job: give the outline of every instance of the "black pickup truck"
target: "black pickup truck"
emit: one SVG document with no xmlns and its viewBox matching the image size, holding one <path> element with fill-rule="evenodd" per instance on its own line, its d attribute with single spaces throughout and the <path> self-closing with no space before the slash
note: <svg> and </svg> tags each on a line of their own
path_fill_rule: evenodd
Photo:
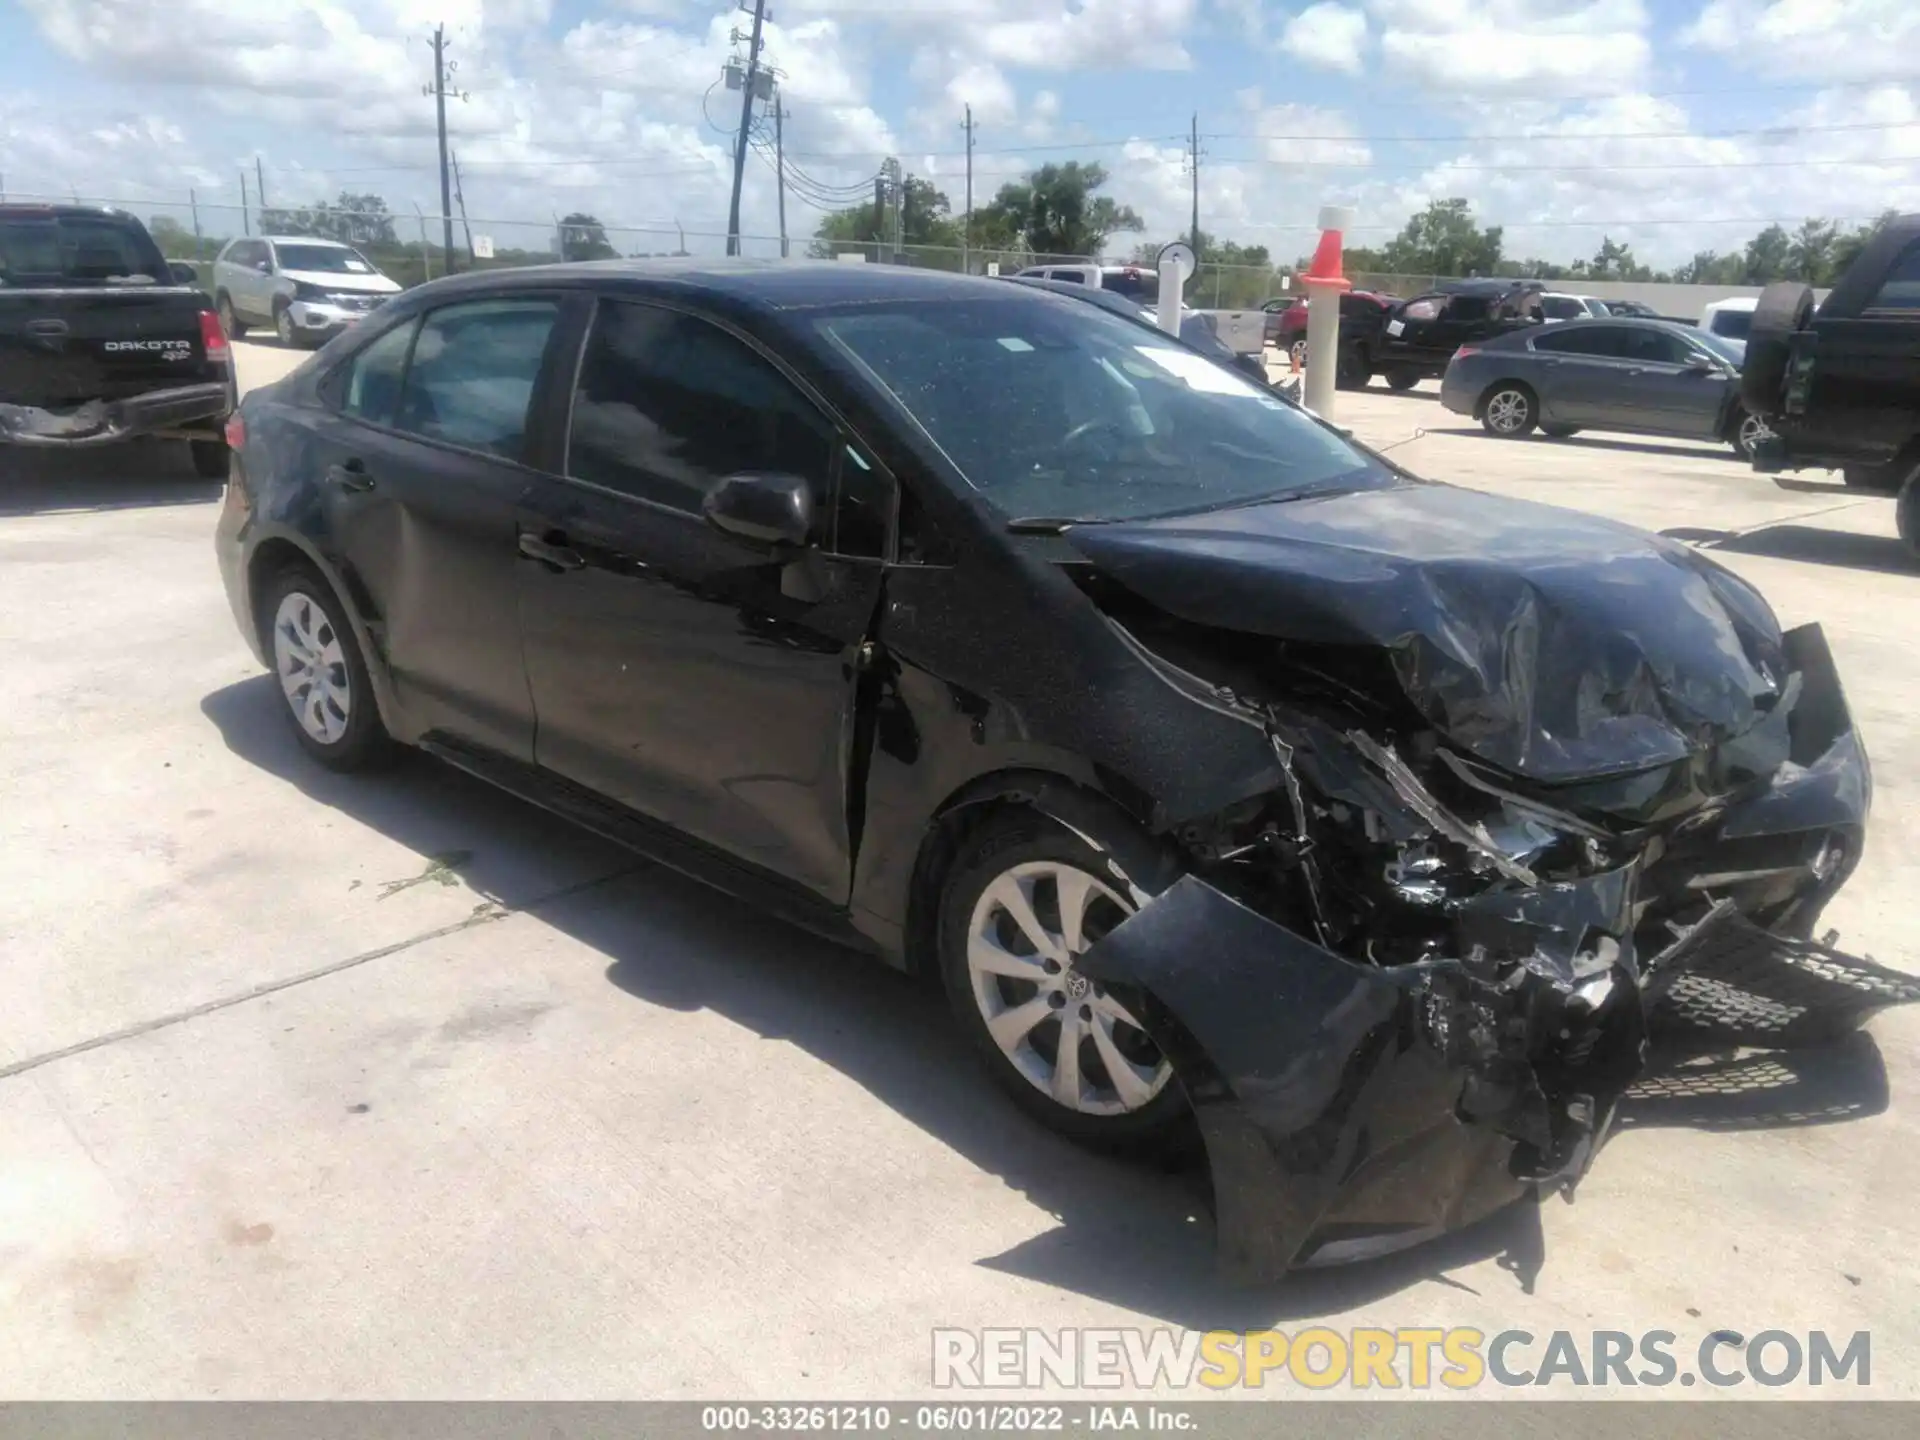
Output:
<svg viewBox="0 0 1920 1440">
<path fill-rule="evenodd" d="M 231 351 L 208 296 L 199 290 L 191 267 L 169 265 L 139 220 L 124 212 L 99 207 L 0 205 L 0 466 L 9 446 L 71 449 L 108 444 L 148 435 L 188 442 L 196 472 L 207 478 L 225 478 L 229 459 L 223 425 L 237 403 Z"/>
<path fill-rule="evenodd" d="M 1848 487 L 1898 496 L 1898 530 L 1908 549 L 1920 557 L 1920 215 L 1908 215 L 1881 228 L 1816 308 L 1812 290 L 1796 281 L 1769 285 L 1756 304 L 1747 346 L 1741 391 L 1747 410 L 1764 419 L 1774 433 L 1755 447 L 1753 464 L 1762 474 L 1809 468 L 1840 469 Z"/>
<path fill-rule="evenodd" d="M 1374 374 L 1384 374 L 1390 388 L 1407 391 L 1424 379 L 1441 377 L 1459 346 L 1485 340 L 1508 331 L 1544 323 L 1540 297 L 1545 287 L 1539 282 L 1508 279 L 1473 279 L 1443 283 L 1439 288 L 1376 308 L 1366 316 L 1351 315 L 1343 304 L 1338 382 L 1344 388 L 1364 388 Z"/>
</svg>

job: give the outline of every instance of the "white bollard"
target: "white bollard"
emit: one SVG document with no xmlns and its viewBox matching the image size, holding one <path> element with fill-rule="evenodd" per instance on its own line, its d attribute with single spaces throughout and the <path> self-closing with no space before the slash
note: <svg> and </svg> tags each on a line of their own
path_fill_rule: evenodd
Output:
<svg viewBox="0 0 1920 1440">
<path fill-rule="evenodd" d="M 1159 288 L 1157 318 L 1160 328 L 1176 337 L 1180 334 L 1184 267 L 1177 257 L 1169 255 L 1162 258 L 1159 265 Z"/>
</svg>

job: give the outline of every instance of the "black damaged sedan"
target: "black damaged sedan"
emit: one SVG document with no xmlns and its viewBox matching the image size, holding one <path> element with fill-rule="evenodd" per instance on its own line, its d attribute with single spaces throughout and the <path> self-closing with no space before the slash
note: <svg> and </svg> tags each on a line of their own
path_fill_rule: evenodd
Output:
<svg viewBox="0 0 1920 1440">
<path fill-rule="evenodd" d="M 1244 1278 L 1384 1252 L 1580 1179 L 1658 1027 L 1716 1044 L 1815 1044 L 1913 992 L 1905 978 L 1815 940 L 1818 917 L 1861 853 L 1870 774 L 1818 628 L 1784 632 L 1751 586 L 1686 547 L 1594 517 L 1422 481 L 1171 337 L 1073 300 L 1002 283 L 877 266 L 613 263 L 469 275 L 420 287 L 246 402 L 217 548 L 237 623 L 275 675 L 297 738 L 320 764 L 353 770 L 413 745 L 895 965 L 937 974 L 989 1071 L 1032 1116 L 1085 1144 L 1142 1152 L 1205 1141 L 1225 1265 Z"/>
</svg>

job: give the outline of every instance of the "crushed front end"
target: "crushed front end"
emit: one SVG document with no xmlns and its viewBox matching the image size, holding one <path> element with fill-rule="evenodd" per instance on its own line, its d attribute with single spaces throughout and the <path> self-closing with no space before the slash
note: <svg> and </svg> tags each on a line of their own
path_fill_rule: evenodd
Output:
<svg viewBox="0 0 1920 1440">
<path fill-rule="evenodd" d="M 1661 765 L 1540 783 L 1483 761 L 1380 688 L 1327 664 L 1328 652 L 1294 647 L 1285 687 L 1235 688 L 1234 644 L 1134 615 L 1157 663 L 1212 704 L 1241 707 L 1266 729 L 1282 781 L 1271 793 L 1176 828 L 1189 873 L 1083 956 L 1082 972 L 1127 991 L 1188 1089 L 1209 1152 L 1223 1266 L 1242 1281 L 1379 1254 L 1473 1222 L 1531 1191 L 1571 1191 L 1587 1169 L 1658 1031 L 1715 1046 L 1817 1044 L 1886 1005 L 1920 998 L 1920 984 L 1811 938 L 1821 910 L 1857 862 L 1870 798 L 1871 778 L 1821 632 L 1811 626 L 1780 637 L 1777 683 L 1749 728 Z"/>
</svg>

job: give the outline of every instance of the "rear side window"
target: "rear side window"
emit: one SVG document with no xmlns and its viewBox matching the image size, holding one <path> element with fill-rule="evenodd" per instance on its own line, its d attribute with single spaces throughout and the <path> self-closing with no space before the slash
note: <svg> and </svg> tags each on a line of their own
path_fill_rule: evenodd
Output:
<svg viewBox="0 0 1920 1440">
<path fill-rule="evenodd" d="M 751 471 L 781 472 L 809 480 L 823 509 L 830 495 L 837 440 L 834 426 L 778 370 L 737 337 L 699 317 L 644 304 L 608 301 L 601 304 L 583 357 L 573 405 L 567 471 L 572 477 L 696 515 L 713 483 L 730 474 Z"/>
<path fill-rule="evenodd" d="M 1722 310 L 1714 313 L 1709 328 L 1712 333 L 1731 339 L 1745 340 L 1749 337 L 1754 312 L 1745 310 Z"/>
<path fill-rule="evenodd" d="M 1920 242 L 1908 247 L 1898 259 L 1868 306 L 1867 310 L 1892 311 L 1909 311 L 1920 310 Z"/>
<path fill-rule="evenodd" d="M 1078 284 L 1085 284 L 1085 276 L 1078 271 L 1068 270 L 1057 270 L 1049 272 L 1048 279 Z"/>
<path fill-rule="evenodd" d="M 336 376 L 329 378 L 328 387 L 343 413 L 368 423 L 385 426 L 394 424 L 407 358 L 419 322 L 411 320 L 384 333 L 353 356 Z"/>
<path fill-rule="evenodd" d="M 519 461 L 525 458 L 527 420 L 545 351 L 558 314 L 557 301 L 513 298 L 451 305 L 429 313 L 422 322 L 404 382 L 396 424 L 401 430 Z"/>
<path fill-rule="evenodd" d="M 169 283 L 170 278 L 165 261 L 145 231 L 134 222 L 104 215 L 100 216 L 20 216 L 0 218 L 0 286 L 62 284 L 87 285 Z"/>
<path fill-rule="evenodd" d="M 1536 336 L 1531 343 L 1536 352 L 1607 358 L 1621 358 L 1624 354 L 1621 327 L 1581 324 L 1565 328 L 1555 327 L 1551 332 Z"/>
<path fill-rule="evenodd" d="M 1541 300 L 1541 307 L 1546 317 L 1553 320 L 1564 320 L 1587 316 L 1588 312 L 1584 304 L 1578 300 L 1569 297 L 1545 296 Z"/>
</svg>

